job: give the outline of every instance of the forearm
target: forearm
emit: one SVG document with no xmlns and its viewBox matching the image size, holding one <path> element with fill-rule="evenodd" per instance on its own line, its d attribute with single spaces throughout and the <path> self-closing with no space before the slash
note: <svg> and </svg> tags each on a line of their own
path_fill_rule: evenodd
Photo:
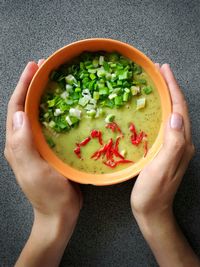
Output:
<svg viewBox="0 0 200 267">
<path fill-rule="evenodd" d="M 172 214 L 164 215 L 154 218 L 151 217 L 147 218 L 141 216 L 137 218 L 138 223 L 140 228 L 156 259 L 160 267 L 165 267 L 200 267 L 200 262 L 198 258 L 195 254 L 187 241 L 184 236 L 176 222 L 174 217 Z"/>
<path fill-rule="evenodd" d="M 58 266 L 64 251 L 69 240 L 72 234 L 74 229 L 75 223 L 68 222 L 61 218 L 53 218 L 49 219 L 48 217 L 42 216 L 37 216 L 36 214 L 35 218 L 30 236 L 23 250 L 22 251 L 20 256 L 15 265 L 15 267 L 27 267 L 25 266 L 34 267 L 54 267 Z"/>
</svg>

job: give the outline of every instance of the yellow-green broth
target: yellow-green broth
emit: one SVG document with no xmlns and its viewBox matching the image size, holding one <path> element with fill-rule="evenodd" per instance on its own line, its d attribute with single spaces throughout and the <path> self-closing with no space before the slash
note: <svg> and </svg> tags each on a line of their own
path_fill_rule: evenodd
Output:
<svg viewBox="0 0 200 267">
<path fill-rule="evenodd" d="M 147 84 L 152 86 L 153 90 L 150 94 L 145 95 L 146 101 L 145 107 L 139 110 L 136 109 L 136 101 L 142 96 L 133 96 L 127 104 L 122 107 L 112 109 L 104 107 L 104 115 L 102 115 L 98 118 L 89 118 L 83 117 L 78 126 L 73 128 L 69 131 L 64 133 L 55 133 L 50 129 L 43 126 L 42 129 L 45 137 L 50 138 L 54 141 L 55 145 L 52 149 L 59 158 L 66 163 L 75 168 L 82 171 L 92 173 L 111 173 L 128 167 L 133 163 L 119 164 L 113 169 L 103 164 L 101 157 L 97 160 L 91 159 L 92 154 L 101 147 L 97 138 L 92 139 L 86 146 L 81 147 L 81 158 L 80 160 L 74 152 L 77 143 L 79 143 L 89 136 L 92 130 L 101 130 L 104 144 L 108 143 L 108 142 L 111 137 L 114 141 L 120 133 L 114 133 L 109 129 L 106 128 L 105 117 L 109 114 L 115 114 L 115 122 L 119 125 L 125 137 L 121 139 L 119 145 L 119 152 L 126 149 L 126 159 L 132 160 L 134 163 L 138 161 L 144 156 L 144 142 L 141 142 L 138 146 L 132 145 L 130 138 L 132 133 L 130 132 L 129 127 L 131 121 L 135 125 L 137 132 L 144 131 L 147 135 L 148 145 L 148 149 L 152 146 L 158 134 L 161 122 L 161 107 L 159 95 L 153 83 L 147 74 L 143 71 L 142 75 L 139 76 L 147 80 Z M 46 92 L 54 90 L 57 85 L 50 80 L 46 88 Z"/>
</svg>

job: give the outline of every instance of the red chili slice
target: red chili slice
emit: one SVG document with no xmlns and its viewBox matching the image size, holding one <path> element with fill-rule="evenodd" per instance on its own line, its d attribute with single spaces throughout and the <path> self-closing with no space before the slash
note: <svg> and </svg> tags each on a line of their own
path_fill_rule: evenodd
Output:
<svg viewBox="0 0 200 267">
<path fill-rule="evenodd" d="M 107 166 L 111 168 L 115 168 L 116 166 L 116 162 L 115 162 L 111 160 L 106 160 L 108 161 L 103 161 L 103 163 Z"/>
<path fill-rule="evenodd" d="M 103 161 L 104 156 L 107 159 L 102 163 L 109 167 L 111 168 L 115 168 L 118 165 L 124 163 L 130 163 L 134 161 L 128 160 L 127 160 L 119 153 L 118 148 L 121 137 L 117 137 L 116 141 L 114 143 L 112 138 L 109 140 L 107 144 L 106 144 L 101 148 L 92 154 L 94 155 L 90 156 L 96 160 L 98 160 L 101 156 Z M 114 155 L 116 158 L 120 158 L 121 159 L 117 161 L 114 159 Z M 96 135 L 96 133 L 94 134 L 93 132 L 93 135 Z"/>
<path fill-rule="evenodd" d="M 116 157 L 121 157 L 119 158 L 124 159 L 124 155 L 123 157 L 119 152 L 118 146 L 120 141 L 121 137 L 117 137 L 116 141 L 115 142 L 115 147 L 113 148 L 113 152 Z"/>
<path fill-rule="evenodd" d="M 118 151 L 118 147 L 121 137 L 117 137 L 116 141 L 115 142 L 115 150 Z"/>
<path fill-rule="evenodd" d="M 136 140 L 134 136 L 133 139 L 131 135 L 131 140 L 132 144 L 138 146 L 136 145 L 140 144 L 143 139 L 144 135 L 144 132 L 141 132 L 137 135 Z"/>
<path fill-rule="evenodd" d="M 117 165 L 123 163 L 133 163 L 133 161 L 124 159 L 117 161 L 116 162 Z"/>
<path fill-rule="evenodd" d="M 100 144 L 103 145 L 102 135 L 101 131 L 93 130 L 92 129 L 91 136 L 93 138 L 98 138 Z"/>
<path fill-rule="evenodd" d="M 77 145 L 79 146 L 85 146 L 91 139 L 92 138 L 88 137 L 86 138 L 82 141 L 80 141 L 82 142 Z"/>
<path fill-rule="evenodd" d="M 123 159 L 124 159 L 124 156 L 119 153 L 119 152 L 114 149 L 113 148 L 113 152 L 115 156 L 120 158 Z"/>
<path fill-rule="evenodd" d="M 76 157 L 81 158 L 81 153 L 80 146 L 77 146 L 74 150 L 74 153 L 78 156 Z"/>
<path fill-rule="evenodd" d="M 89 137 L 86 138 L 82 141 L 80 143 L 76 143 L 76 148 L 74 150 L 75 155 L 76 154 L 78 158 L 81 158 L 81 146 L 85 146 L 89 141 L 90 143 L 91 138 Z"/>
<path fill-rule="evenodd" d="M 100 149 L 93 153 L 93 156 L 92 154 L 91 158 L 95 158 L 95 160 L 99 159 L 100 157 L 104 152 L 105 147 L 106 145 L 104 147 Z"/>
<path fill-rule="evenodd" d="M 109 160 L 113 159 L 113 155 L 112 150 L 113 142 L 112 138 L 111 138 L 108 143 L 106 149 L 106 156 L 107 160 Z"/>
<path fill-rule="evenodd" d="M 108 128 L 112 130 L 114 132 L 118 132 L 123 136 L 122 132 L 120 128 L 117 124 L 118 123 L 112 122 L 107 124 L 106 123 L 106 128 Z"/>
<path fill-rule="evenodd" d="M 137 136 L 136 128 L 135 127 L 133 123 L 131 123 L 129 129 L 132 133 L 133 133 L 131 137 L 131 141 L 134 140 L 136 140 Z"/>
</svg>

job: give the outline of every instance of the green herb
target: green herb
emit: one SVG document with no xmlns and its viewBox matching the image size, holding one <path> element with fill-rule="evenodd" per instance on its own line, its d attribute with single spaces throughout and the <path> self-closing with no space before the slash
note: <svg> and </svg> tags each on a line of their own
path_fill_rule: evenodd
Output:
<svg viewBox="0 0 200 267">
<path fill-rule="evenodd" d="M 152 91 L 152 87 L 150 86 L 145 86 L 147 87 L 143 87 L 142 91 L 147 95 L 151 93 Z"/>
<path fill-rule="evenodd" d="M 85 52 L 69 63 L 62 66 L 58 69 L 51 72 L 49 79 L 55 83 L 55 89 L 44 94 L 41 100 L 40 111 L 40 121 L 47 127 L 51 128 L 58 133 L 67 131 L 78 124 L 81 119 L 85 116 L 93 118 L 96 118 L 103 115 L 102 107 L 107 107 L 111 109 L 115 108 L 119 108 L 125 105 L 131 98 L 136 96 L 141 93 L 147 95 L 151 93 L 152 89 L 144 78 L 140 75 L 142 72 L 142 68 L 127 58 L 117 53 L 95 52 Z M 145 107 L 145 97 L 137 100 L 136 108 L 139 109 Z M 107 116 L 107 120 L 112 119 L 113 115 L 111 114 Z"/>
</svg>

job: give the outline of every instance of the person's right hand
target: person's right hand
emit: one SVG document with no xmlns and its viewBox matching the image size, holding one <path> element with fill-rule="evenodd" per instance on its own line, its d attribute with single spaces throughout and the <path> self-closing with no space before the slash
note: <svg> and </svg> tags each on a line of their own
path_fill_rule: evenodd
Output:
<svg viewBox="0 0 200 267">
<path fill-rule="evenodd" d="M 165 64 L 160 68 L 157 63 L 157 69 L 160 71 L 164 78 L 170 91 L 172 103 L 172 113 L 165 127 L 164 140 L 163 147 L 153 161 L 144 168 L 139 175 L 133 188 L 131 196 L 131 204 L 133 212 L 136 217 L 141 216 L 149 216 L 154 217 L 172 212 L 172 205 L 174 197 L 189 163 L 194 154 L 194 146 L 192 142 L 190 125 L 187 104 L 181 91 L 169 66 L 170 65 Z"/>
<path fill-rule="evenodd" d="M 165 64 L 160 68 L 158 64 L 156 66 L 163 76 L 170 91 L 172 102 L 172 114 L 166 124 L 164 136 L 164 142 L 160 151 L 154 159 L 142 170 L 137 179 L 133 188 L 131 196 L 131 204 L 132 210 L 142 233 L 152 250 L 158 262 L 159 266 L 164 267 L 199 267 L 200 263 L 197 257 L 186 240 L 176 222 L 173 212 L 173 203 L 174 197 L 189 163 L 194 154 L 194 146 L 192 142 L 189 118 L 187 104 L 181 91 L 169 66 Z"/>
</svg>

